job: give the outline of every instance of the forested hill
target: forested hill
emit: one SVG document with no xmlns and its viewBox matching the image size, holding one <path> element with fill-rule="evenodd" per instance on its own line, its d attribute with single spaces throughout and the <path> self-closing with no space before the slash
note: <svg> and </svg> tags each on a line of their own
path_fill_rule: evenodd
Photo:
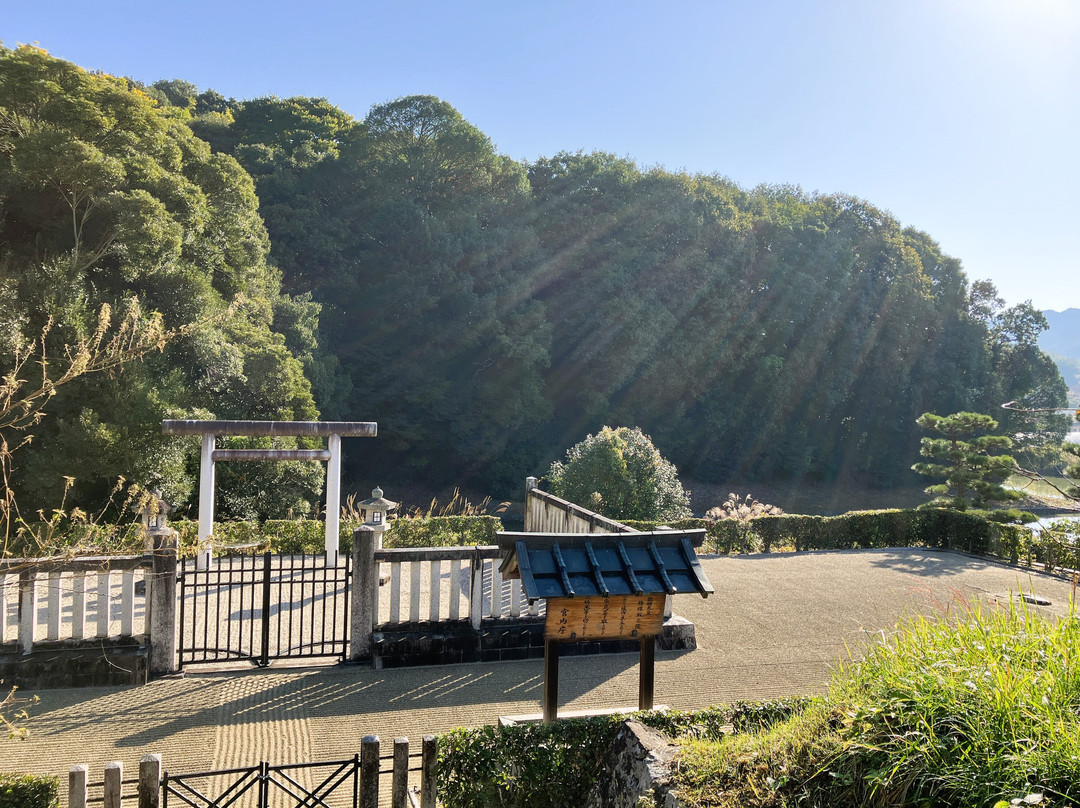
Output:
<svg viewBox="0 0 1080 808">
<path fill-rule="evenodd" d="M 378 420 L 381 436 L 352 452 L 353 472 L 364 480 L 472 481 L 504 495 L 601 424 L 638 425 L 686 476 L 707 480 L 843 475 L 883 485 L 904 477 L 918 450 L 917 416 L 923 412 L 992 411 L 1011 398 L 1042 406 L 1064 400 L 1064 383 L 1036 342 L 1046 320 L 1028 305 L 1006 309 L 989 283 L 968 283 L 958 260 L 943 255 L 934 240 L 860 199 L 780 187 L 742 188 L 721 177 L 668 172 L 602 153 L 562 153 L 524 165 L 498 153 L 491 141 L 444 100 L 419 95 L 381 104 L 358 122 L 322 98 L 228 100 L 180 81 L 125 89 L 159 133 L 153 144 L 128 138 L 117 155 L 119 179 L 89 193 L 135 193 L 148 209 L 186 221 L 141 232 L 142 250 L 111 248 L 75 278 L 99 300 L 132 284 L 177 322 L 196 314 L 194 301 L 219 299 L 241 287 L 267 301 L 243 322 L 281 348 L 280 366 L 299 359 L 323 418 Z M 63 105 L 66 85 L 45 104 L 46 75 L 69 67 L 22 50 L 2 53 L 0 115 L 51 133 L 47 142 L 0 130 L 1 265 L 20 307 L 40 308 L 42 284 L 54 283 L 45 300 L 66 295 L 68 276 L 40 269 L 63 260 L 74 245 L 62 217 L 71 215 L 38 159 L 80 134 L 50 120 L 49 104 Z M 191 349 L 172 356 L 170 398 L 155 409 L 92 410 L 104 422 L 154 421 L 163 410 L 231 414 L 248 403 L 216 394 L 215 367 Z M 250 175 L 264 226 L 250 221 L 240 241 L 206 217 L 245 214 Z M 97 114 L 106 101 L 90 92 L 77 97 L 80 114 Z M 16 85 L 9 76 L 31 64 L 43 77 Z M 108 208 L 94 212 L 102 223 L 128 221 Z M 154 245 L 159 231 L 177 245 L 166 255 Z M 252 404 L 250 417 L 270 417 L 274 408 Z M 18 280 L 25 271 L 43 276 L 33 288 Z M 217 251 L 193 247 L 210 237 Z M 237 188 L 240 199 L 213 201 Z"/>
</svg>

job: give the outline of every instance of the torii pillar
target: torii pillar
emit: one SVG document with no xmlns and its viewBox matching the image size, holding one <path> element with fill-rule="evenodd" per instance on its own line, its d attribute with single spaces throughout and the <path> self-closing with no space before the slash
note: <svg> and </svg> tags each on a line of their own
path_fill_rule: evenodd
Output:
<svg viewBox="0 0 1080 808">
<path fill-rule="evenodd" d="M 378 424 L 371 422 L 177 420 L 166 420 L 161 423 L 164 435 L 198 435 L 202 437 L 200 472 L 199 519 L 199 552 L 196 563 L 197 569 L 209 569 L 214 515 L 215 463 L 219 461 L 327 461 L 327 483 L 325 545 L 327 564 L 337 564 L 340 508 L 341 437 L 376 437 Z M 217 435 L 234 436 L 257 436 L 327 437 L 327 449 L 308 450 L 298 449 L 216 449 Z"/>
</svg>

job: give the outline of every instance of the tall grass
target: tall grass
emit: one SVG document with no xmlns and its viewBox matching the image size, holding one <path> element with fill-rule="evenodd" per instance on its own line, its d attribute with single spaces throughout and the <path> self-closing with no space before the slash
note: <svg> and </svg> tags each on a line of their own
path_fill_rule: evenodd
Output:
<svg viewBox="0 0 1080 808">
<path fill-rule="evenodd" d="M 962 607 L 958 615 L 912 619 L 872 649 L 864 659 L 837 671 L 828 698 L 814 703 L 787 722 L 761 733 L 735 736 L 714 743 L 686 742 L 679 777 L 688 804 L 718 806 L 843 805 L 855 806 L 1007 806 L 1011 804 L 1080 805 L 1080 621 L 1073 615 L 1055 622 L 1032 612 L 1021 603 L 1005 607 Z"/>
</svg>

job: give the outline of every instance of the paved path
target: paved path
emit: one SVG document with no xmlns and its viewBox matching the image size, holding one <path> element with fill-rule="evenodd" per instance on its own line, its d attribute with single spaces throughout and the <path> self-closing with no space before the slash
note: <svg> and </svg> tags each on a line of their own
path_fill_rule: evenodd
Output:
<svg viewBox="0 0 1080 808">
<path fill-rule="evenodd" d="M 144 753 L 161 752 L 166 769 L 178 773 L 249 765 L 265 759 L 273 763 L 352 757 L 363 735 L 378 734 L 386 743 L 402 734 L 417 742 L 423 734 L 494 723 L 500 715 L 539 712 L 543 666 L 541 660 L 376 671 L 359 666 L 204 673 L 156 681 L 145 687 L 42 691 L 32 714 L 30 740 L 19 742 L 0 741 L 0 770 L 65 774 L 73 763 L 91 763 L 91 780 L 100 780 L 105 762 L 120 759 L 131 773 Z M 694 708 L 722 702 L 825 692 L 832 665 L 910 613 L 955 608 L 955 600 L 985 599 L 1021 587 L 1049 598 L 1053 604 L 1039 610 L 1058 616 L 1066 611 L 1071 586 L 1058 579 L 952 553 L 900 549 L 704 558 L 702 563 L 717 592 L 708 599 L 680 597 L 674 611 L 695 621 L 699 648 L 692 652 L 657 652 L 656 701 L 677 708 Z M 579 709 L 637 704 L 637 655 L 564 658 L 560 664 L 560 709 Z"/>
</svg>

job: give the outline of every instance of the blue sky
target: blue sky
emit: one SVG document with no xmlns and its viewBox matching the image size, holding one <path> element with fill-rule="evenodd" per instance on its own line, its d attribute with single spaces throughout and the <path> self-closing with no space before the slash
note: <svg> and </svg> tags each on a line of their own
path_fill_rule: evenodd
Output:
<svg viewBox="0 0 1080 808">
<path fill-rule="evenodd" d="M 240 99 L 272 94 L 323 96 L 359 119 L 376 104 L 412 93 L 443 97 L 492 138 L 501 152 L 528 160 L 566 150 L 603 150 L 669 169 L 722 174 L 748 188 L 761 183 L 788 183 L 823 192 L 843 192 L 862 197 L 936 238 L 947 253 L 961 259 L 970 279 L 991 279 L 1010 304 L 1030 299 L 1038 308 L 1080 307 L 1077 258 L 1080 248 L 1080 0 L 765 0 L 729 2 L 549 1 L 539 2 L 278 2 L 73 2 L 0 0 L 0 38 L 6 46 L 32 42 L 76 64 L 149 82 L 177 77 Z"/>
</svg>

